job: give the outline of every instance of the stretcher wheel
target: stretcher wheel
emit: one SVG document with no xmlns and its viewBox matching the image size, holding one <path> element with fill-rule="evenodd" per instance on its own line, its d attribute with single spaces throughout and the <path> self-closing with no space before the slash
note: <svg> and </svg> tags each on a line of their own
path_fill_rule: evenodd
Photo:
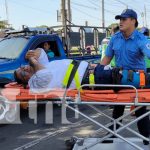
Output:
<svg viewBox="0 0 150 150">
<path fill-rule="evenodd" d="M 67 150 L 72 150 L 77 140 L 77 138 L 71 137 L 71 138 L 65 141 L 66 149 Z"/>
</svg>

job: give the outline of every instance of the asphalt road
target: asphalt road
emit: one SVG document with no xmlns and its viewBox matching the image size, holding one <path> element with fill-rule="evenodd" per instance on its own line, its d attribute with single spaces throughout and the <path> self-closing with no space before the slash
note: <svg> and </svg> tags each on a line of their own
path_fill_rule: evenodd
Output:
<svg viewBox="0 0 150 150">
<path fill-rule="evenodd" d="M 72 124 L 67 125 L 61 123 L 61 107 L 57 105 L 54 105 L 53 116 L 54 116 L 53 123 L 54 124 L 45 124 L 45 106 L 43 105 L 38 107 L 38 113 L 37 124 L 34 124 L 34 120 L 33 119 L 29 119 L 27 110 L 22 110 L 21 112 L 21 116 L 22 124 L 17 124 L 1 125 L 0 128 L 0 150 L 25 150 L 23 149 L 32 150 L 64 150 L 66 149 L 65 144 L 65 140 L 70 138 L 72 136 L 84 137 L 90 134 L 96 129 L 98 129 L 98 126 L 94 125 L 89 121 L 81 116 L 80 115 L 78 119 L 75 118 L 75 113 L 67 108 L 67 118 Z M 89 116 L 96 119 L 104 124 L 108 123 L 108 119 L 107 119 L 100 115 L 95 111 L 94 111 L 88 106 L 80 106 L 80 110 Z M 107 113 L 105 114 L 111 115 L 112 111 L 111 109 L 105 106 L 97 106 L 97 108 L 105 112 Z M 106 134 L 106 132 L 102 132 L 98 134 L 94 134 L 94 137 L 100 137 L 104 134 Z M 122 134 L 124 134 L 128 136 L 132 136 L 131 134 L 127 132 L 123 132 Z M 134 118 L 126 118 L 125 122 L 129 122 L 129 120 Z M 135 129 L 136 129 L 136 125 L 131 127 Z"/>
</svg>

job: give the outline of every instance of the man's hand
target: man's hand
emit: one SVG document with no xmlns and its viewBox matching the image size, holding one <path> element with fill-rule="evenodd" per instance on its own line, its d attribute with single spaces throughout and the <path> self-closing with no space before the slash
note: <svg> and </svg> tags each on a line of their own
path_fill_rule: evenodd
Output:
<svg viewBox="0 0 150 150">
<path fill-rule="evenodd" d="M 29 60 L 31 57 L 35 57 L 33 58 L 38 59 L 39 58 L 41 53 L 41 49 L 38 48 L 34 50 L 29 50 L 26 55 L 25 58 Z"/>
<path fill-rule="evenodd" d="M 29 62 L 30 66 L 34 69 L 34 72 L 38 72 L 37 71 L 42 69 L 45 68 L 43 65 L 39 64 L 39 63 L 35 57 L 31 57 L 29 58 Z"/>
<path fill-rule="evenodd" d="M 34 67 L 35 66 L 39 63 L 38 62 L 36 58 L 34 57 L 29 57 L 29 60 L 28 58 L 30 66 Z"/>
</svg>

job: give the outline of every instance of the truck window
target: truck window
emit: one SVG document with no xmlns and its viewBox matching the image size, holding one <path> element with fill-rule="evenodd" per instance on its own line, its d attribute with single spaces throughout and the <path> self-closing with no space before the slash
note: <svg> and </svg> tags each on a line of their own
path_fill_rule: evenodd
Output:
<svg viewBox="0 0 150 150">
<path fill-rule="evenodd" d="M 44 43 L 47 42 L 50 44 L 50 48 L 52 52 L 53 52 L 55 57 L 59 57 L 60 55 L 58 48 L 57 42 L 55 41 L 47 41 L 43 42 L 36 47 L 39 48 L 37 47 L 45 49 L 44 48 Z"/>
<path fill-rule="evenodd" d="M 1 41 L 0 42 L 0 58 L 16 59 L 20 54 L 21 53 L 23 49 L 26 45 L 28 41 L 28 39 L 20 37 L 14 37 L 12 38 L 5 39 Z"/>
</svg>

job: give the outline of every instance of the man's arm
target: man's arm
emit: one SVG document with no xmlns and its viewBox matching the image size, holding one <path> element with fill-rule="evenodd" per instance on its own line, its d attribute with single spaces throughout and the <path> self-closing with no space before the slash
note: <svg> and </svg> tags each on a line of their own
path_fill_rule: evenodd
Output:
<svg viewBox="0 0 150 150">
<path fill-rule="evenodd" d="M 49 62 L 47 55 L 43 49 L 42 48 L 38 48 L 34 50 L 29 50 L 27 53 L 25 58 L 28 60 L 32 57 L 36 59 L 38 63 L 45 67 Z"/>
<path fill-rule="evenodd" d="M 37 71 L 42 69 L 45 67 L 41 64 L 40 64 L 38 60 L 41 54 L 41 50 L 42 49 L 38 48 L 34 50 L 29 50 L 26 55 L 25 58 L 29 61 L 30 67 L 31 65 L 34 70 L 34 72 L 38 72 Z"/>
<path fill-rule="evenodd" d="M 113 46 L 113 39 L 112 37 L 105 51 L 105 55 L 101 61 L 100 64 L 103 65 L 109 65 L 114 55 Z"/>
<path fill-rule="evenodd" d="M 104 65 L 109 65 L 112 59 L 112 57 L 104 56 L 104 57 L 100 63 L 100 64 L 106 66 Z"/>
<path fill-rule="evenodd" d="M 104 57 L 100 63 L 100 64 L 105 66 L 110 64 L 110 63 L 112 59 L 111 57 L 104 56 Z M 94 69 L 97 65 L 98 64 L 90 64 L 90 66 Z"/>
</svg>

